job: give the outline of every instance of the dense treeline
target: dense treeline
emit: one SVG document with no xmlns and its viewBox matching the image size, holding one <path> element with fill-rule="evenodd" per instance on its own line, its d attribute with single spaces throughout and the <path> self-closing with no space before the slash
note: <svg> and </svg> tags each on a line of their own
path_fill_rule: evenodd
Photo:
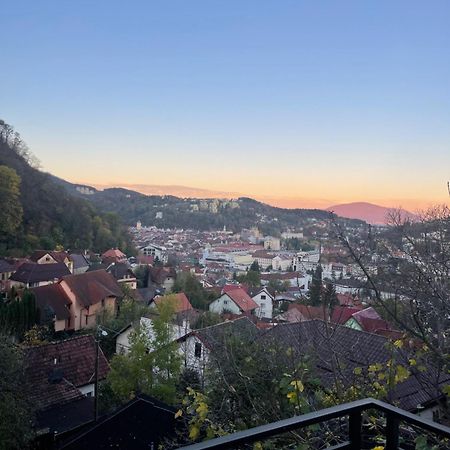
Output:
<svg viewBox="0 0 450 450">
<path fill-rule="evenodd" d="M 282 231 L 288 228 L 297 228 L 306 224 L 308 219 L 324 220 L 330 217 L 330 212 L 314 209 L 287 209 L 274 207 L 245 197 L 238 199 L 239 208 L 226 202 L 218 203 L 216 212 L 200 208 L 201 199 L 186 199 L 170 196 L 145 195 L 134 191 L 120 188 L 114 188 L 97 191 L 92 188 L 93 194 L 86 197 L 101 211 L 117 213 L 127 225 L 135 225 L 137 221 L 141 221 L 144 225 L 152 225 L 162 228 L 177 228 L 207 230 L 213 230 L 222 229 L 225 225 L 228 230 L 237 232 L 244 228 L 250 228 L 257 225 L 263 234 L 279 236 Z M 77 193 L 75 186 L 60 180 L 60 184 L 71 192 Z M 351 224 L 362 224 L 362 221 L 347 219 L 341 219 Z M 157 212 L 162 212 L 162 218 L 157 217 Z M 206 203 L 211 204 L 214 200 L 208 199 Z"/>
<path fill-rule="evenodd" d="M 26 289 L 20 299 L 14 299 L 7 303 L 3 301 L 0 301 L 0 334 L 7 335 L 14 335 L 18 337 L 22 336 L 24 332 L 28 331 L 32 327 L 39 321 L 39 312 L 35 300 L 34 294 Z"/>
<path fill-rule="evenodd" d="M 9 183 L 3 175 L 0 189 L 2 206 L 12 202 L 18 207 L 14 209 L 14 216 L 2 207 L 0 214 L 0 224 L 8 223 L 9 227 L 0 233 L 0 255 L 20 256 L 31 253 L 34 249 L 41 248 L 51 249 L 61 246 L 66 249 L 78 250 L 89 249 L 100 251 L 116 246 L 132 254 L 132 246 L 123 226 L 117 215 L 113 214 L 97 213 L 95 207 L 89 202 L 71 195 L 53 180 L 51 176 L 39 170 L 35 160 L 18 134 L 11 126 L 0 120 L 0 166 L 2 173 L 8 175 Z M 15 196 L 18 187 L 20 196 Z"/>
</svg>

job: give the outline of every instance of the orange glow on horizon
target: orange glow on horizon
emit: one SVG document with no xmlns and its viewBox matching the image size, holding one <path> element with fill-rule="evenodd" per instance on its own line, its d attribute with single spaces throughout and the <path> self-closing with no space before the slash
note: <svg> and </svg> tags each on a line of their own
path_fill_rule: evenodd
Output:
<svg viewBox="0 0 450 450">
<path fill-rule="evenodd" d="M 344 195 L 333 198 L 320 198 L 316 196 L 304 197 L 289 195 L 284 195 L 279 192 L 274 192 L 272 196 L 265 193 L 258 193 L 253 190 L 250 192 L 242 190 L 238 192 L 233 192 L 225 190 L 211 189 L 207 187 L 195 187 L 176 185 L 155 185 L 120 183 L 93 183 L 73 179 L 73 183 L 92 186 L 101 190 L 114 187 L 120 187 L 136 191 L 148 195 L 172 195 L 184 198 L 228 198 L 249 197 L 276 207 L 287 208 L 291 209 L 298 208 L 310 208 L 325 209 L 334 205 L 358 202 L 366 202 L 386 207 L 407 209 L 412 212 L 426 209 L 432 205 L 448 203 L 447 198 L 443 197 L 439 199 L 433 198 L 411 198 L 373 197 L 368 194 L 366 198 L 360 190 L 350 195 Z"/>
</svg>

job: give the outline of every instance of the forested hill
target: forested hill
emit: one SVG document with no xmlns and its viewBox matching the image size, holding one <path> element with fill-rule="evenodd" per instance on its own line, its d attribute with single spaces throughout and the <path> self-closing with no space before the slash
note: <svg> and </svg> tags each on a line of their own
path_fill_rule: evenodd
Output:
<svg viewBox="0 0 450 450">
<path fill-rule="evenodd" d="M 117 215 L 113 214 L 97 213 L 94 205 L 86 200 L 73 196 L 48 174 L 42 172 L 36 168 L 32 157 L 26 146 L 12 127 L 0 120 L 0 255 L 20 256 L 28 254 L 38 248 L 53 249 L 59 246 L 74 250 L 91 249 L 95 251 L 101 251 L 114 246 L 130 251 L 131 247 L 126 231 Z"/>
<path fill-rule="evenodd" d="M 243 228 L 258 226 L 263 233 L 276 235 L 288 228 L 298 229 L 313 219 L 321 220 L 330 218 L 330 213 L 322 210 L 312 209 L 288 209 L 273 207 L 249 198 L 240 198 L 234 201 L 211 199 L 180 198 L 172 196 L 164 196 L 146 195 L 133 191 L 121 188 L 113 188 L 100 191 L 88 186 L 74 185 L 62 180 L 56 180 L 70 192 L 88 199 L 101 211 L 117 213 L 127 225 L 135 225 L 137 221 L 141 221 L 143 225 L 153 225 L 163 228 L 188 228 L 202 230 L 214 230 L 221 229 L 225 226 L 232 231 L 239 231 Z M 363 221 L 340 219 L 354 225 L 363 223 Z"/>
</svg>

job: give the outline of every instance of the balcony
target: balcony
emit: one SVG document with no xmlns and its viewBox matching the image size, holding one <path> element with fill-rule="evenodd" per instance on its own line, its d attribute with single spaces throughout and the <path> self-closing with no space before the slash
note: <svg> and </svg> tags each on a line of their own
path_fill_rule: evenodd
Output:
<svg viewBox="0 0 450 450">
<path fill-rule="evenodd" d="M 385 403 L 371 398 L 367 398 L 336 406 L 310 413 L 242 431 L 207 441 L 183 447 L 183 450 L 254 448 L 250 445 L 289 432 L 298 432 L 307 427 L 314 425 L 322 425 L 326 422 L 333 419 L 346 422 L 346 440 L 326 447 L 327 450 L 347 449 L 358 450 L 366 448 L 371 449 L 378 445 L 387 450 L 416 448 L 410 444 L 401 444 L 401 431 L 414 429 L 417 435 L 430 433 L 439 439 L 439 449 L 450 449 L 450 428 L 434 422 L 423 419 L 418 416 Z M 364 439 L 363 412 L 373 411 L 381 415 L 381 419 L 385 419 L 383 423 L 383 443 L 367 444 Z M 278 447 L 281 448 L 301 448 L 296 446 Z"/>
</svg>

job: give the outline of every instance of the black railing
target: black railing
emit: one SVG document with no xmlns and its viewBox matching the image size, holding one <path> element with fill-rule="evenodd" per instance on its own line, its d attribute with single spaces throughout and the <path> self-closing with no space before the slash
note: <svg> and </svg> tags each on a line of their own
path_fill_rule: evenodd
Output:
<svg viewBox="0 0 450 450">
<path fill-rule="evenodd" d="M 362 412 L 372 409 L 382 412 L 386 418 L 384 450 L 397 450 L 399 445 L 399 427 L 401 422 L 435 434 L 441 437 L 450 438 L 450 428 L 437 423 L 423 419 L 418 416 L 388 404 L 371 398 L 367 398 L 317 411 L 249 429 L 207 441 L 182 447 L 185 450 L 222 449 L 235 448 L 240 445 L 253 443 L 285 433 L 303 428 L 337 418 L 349 417 L 348 430 L 348 440 L 328 448 L 328 450 L 345 449 L 360 450 L 362 443 Z"/>
</svg>

